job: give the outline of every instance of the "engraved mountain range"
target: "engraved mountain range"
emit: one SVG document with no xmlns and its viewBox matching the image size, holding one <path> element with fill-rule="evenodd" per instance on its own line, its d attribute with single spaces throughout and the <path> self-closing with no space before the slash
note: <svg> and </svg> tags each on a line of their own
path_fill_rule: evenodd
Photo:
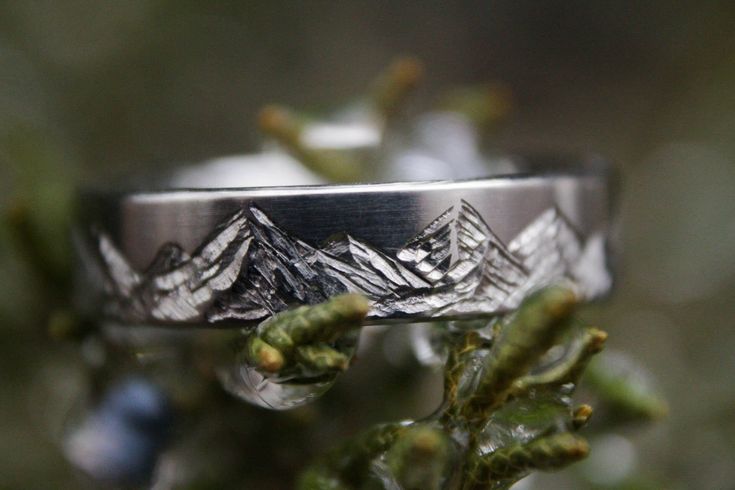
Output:
<svg viewBox="0 0 735 490">
<path fill-rule="evenodd" d="M 593 297 L 606 291 L 610 286 L 605 259 L 605 240 L 601 235 L 590 238 L 585 246 L 567 219 L 554 207 L 543 212 L 507 245 L 500 240 L 471 205 L 464 201 L 444 212 L 413 238 L 392 257 L 367 243 L 346 233 L 335 234 L 318 248 L 291 236 L 254 205 L 237 212 L 214 230 L 190 256 L 176 244 L 164 244 L 146 271 L 136 272 L 105 234 L 98 235 L 98 250 L 104 274 L 110 314 L 129 321 L 161 323 L 179 321 L 219 322 L 233 320 L 257 321 L 296 305 L 319 303 L 334 295 L 346 292 L 360 292 L 372 300 L 371 318 L 429 318 L 437 315 L 460 316 L 479 312 L 492 313 L 514 308 L 530 291 L 549 283 L 567 280 L 584 296 Z"/>
</svg>

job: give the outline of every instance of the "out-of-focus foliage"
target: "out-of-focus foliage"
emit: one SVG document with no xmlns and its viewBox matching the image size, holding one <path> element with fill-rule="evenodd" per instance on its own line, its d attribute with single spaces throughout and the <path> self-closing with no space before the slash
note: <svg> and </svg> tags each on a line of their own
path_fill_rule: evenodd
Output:
<svg viewBox="0 0 735 490">
<path fill-rule="evenodd" d="M 439 410 L 424 419 L 376 425 L 333 451 L 305 471 L 299 481 L 299 488 L 306 490 L 369 488 L 500 490 L 508 488 L 534 470 L 557 470 L 586 457 L 589 451 L 588 442 L 573 432 L 584 426 L 591 412 L 588 405 L 573 410 L 570 396 L 590 357 L 602 349 L 607 334 L 598 330 L 578 328 L 567 341 L 564 355 L 550 361 L 541 359 L 573 326 L 571 319 L 577 300 L 572 292 L 562 287 L 550 287 L 530 295 L 515 313 L 491 326 L 492 334 L 483 341 L 479 330 L 472 329 L 460 334 L 444 330 L 441 334 L 449 352 L 444 369 L 444 398 Z"/>
<path fill-rule="evenodd" d="M 481 143 L 496 148 L 588 150 L 602 153 L 617 163 L 622 178 L 620 242 L 625 253 L 617 292 L 607 307 L 586 313 L 610 331 L 612 346 L 642 361 L 654 373 L 671 404 L 669 419 L 651 431 L 629 430 L 591 440 L 592 454 L 579 470 L 601 488 L 694 488 L 728 488 L 735 477 L 731 455 L 735 438 L 733 362 L 735 303 L 735 234 L 732 223 L 735 181 L 735 60 L 733 56 L 735 9 L 727 3 L 613 2 L 444 2 L 440 4 L 339 2 L 327 4 L 170 2 L 166 0 L 44 2 L 0 1 L 0 204 L 4 216 L 15 220 L 31 208 L 32 227 L 0 227 L 0 270 L 4 279 L 0 303 L 0 373 L 0 488 L 79 488 L 79 480 L 61 456 L 59 427 L 89 383 L 83 364 L 102 363 L 102 351 L 92 342 L 78 346 L 49 341 L 46 318 L 55 310 L 63 285 L 48 291 L 15 245 L 20 229 L 40 236 L 48 246 L 42 261 L 62 265 L 67 245 L 64 230 L 69 184 L 107 178 L 121 171 L 250 150 L 258 139 L 254 115 L 263 104 L 275 100 L 294 106 L 333 107 L 359 91 L 370 77 L 398 53 L 409 51 L 426 61 L 427 90 L 417 100 L 442 108 L 464 104 L 465 94 L 434 100 L 432 87 L 500 80 L 513 91 L 513 115 Z M 276 415 L 238 404 L 227 405 L 231 415 L 207 422 L 196 434 L 197 443 L 206 446 L 209 438 L 222 442 L 222 449 L 203 455 L 195 442 L 178 452 L 192 451 L 213 468 L 235 456 L 273 470 L 260 480 L 261 488 L 276 488 L 276 475 L 296 471 L 303 458 L 342 436 L 377 421 L 420 417 L 437 401 L 436 376 L 420 369 L 402 347 L 400 334 L 387 332 L 390 358 L 402 368 L 365 360 L 350 370 L 317 407 L 332 422 L 327 434 L 314 429 L 316 406 Z M 570 488 L 569 473 L 533 481 L 544 488 Z M 193 396 L 184 371 L 169 374 L 182 385 L 180 402 L 185 406 Z M 74 324 L 64 312 L 57 312 L 60 327 Z M 242 437 L 257 442 L 255 450 L 238 446 Z M 405 393 L 407 384 L 418 387 L 414 394 Z"/>
</svg>

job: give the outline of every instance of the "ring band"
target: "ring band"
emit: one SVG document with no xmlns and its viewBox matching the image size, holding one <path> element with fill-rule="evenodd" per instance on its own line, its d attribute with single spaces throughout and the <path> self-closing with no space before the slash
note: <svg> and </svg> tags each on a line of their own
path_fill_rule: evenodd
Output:
<svg viewBox="0 0 735 490">
<path fill-rule="evenodd" d="M 584 299 L 591 300 L 608 294 L 613 280 L 608 255 L 611 195 L 608 172 L 598 166 L 551 168 L 543 171 L 462 181 L 221 189 L 176 189 L 129 191 L 88 191 L 80 194 L 76 246 L 80 261 L 80 307 L 120 323 L 131 324 L 243 326 L 294 306 L 319 303 L 334 295 L 347 292 L 363 293 L 372 301 L 368 322 L 441 320 L 493 315 L 513 310 L 528 292 L 551 283 L 566 282 Z"/>
</svg>

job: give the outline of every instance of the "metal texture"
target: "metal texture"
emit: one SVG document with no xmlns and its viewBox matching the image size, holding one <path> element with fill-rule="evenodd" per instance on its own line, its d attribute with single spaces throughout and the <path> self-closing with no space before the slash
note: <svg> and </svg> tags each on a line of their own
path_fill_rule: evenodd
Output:
<svg viewBox="0 0 735 490">
<path fill-rule="evenodd" d="M 495 314 L 514 309 L 529 291 L 553 282 L 566 281 L 586 300 L 606 295 L 612 283 L 607 251 L 610 193 L 605 171 L 569 171 L 461 181 L 240 189 L 200 189 L 82 193 L 76 244 L 80 259 L 80 307 L 123 323 L 183 325 L 241 325 L 256 322 L 292 306 L 318 303 L 342 292 L 359 292 L 371 299 L 370 321 L 458 318 Z"/>
</svg>

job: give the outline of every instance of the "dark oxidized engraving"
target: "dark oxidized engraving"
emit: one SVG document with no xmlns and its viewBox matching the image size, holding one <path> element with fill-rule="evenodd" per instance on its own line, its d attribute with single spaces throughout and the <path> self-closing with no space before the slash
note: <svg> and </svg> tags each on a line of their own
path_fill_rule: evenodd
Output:
<svg viewBox="0 0 735 490">
<path fill-rule="evenodd" d="M 567 219 L 555 206 L 543 212 L 507 245 L 502 242 L 469 203 L 461 201 L 458 205 L 448 209 L 410 240 L 393 257 L 347 233 L 336 234 L 320 247 L 315 247 L 287 234 L 254 205 L 236 213 L 220 225 L 190 256 L 176 244 L 164 244 L 146 271 L 135 271 L 106 234 L 96 234 L 96 244 L 105 278 L 106 313 L 128 322 L 186 322 L 257 321 L 295 305 L 319 303 L 336 294 L 359 291 L 373 301 L 370 318 L 425 318 L 501 312 L 516 307 L 529 291 L 553 282 L 568 281 L 583 297 L 592 298 L 608 291 L 611 279 L 607 269 L 604 235 L 593 235 L 584 243 Z"/>
</svg>

